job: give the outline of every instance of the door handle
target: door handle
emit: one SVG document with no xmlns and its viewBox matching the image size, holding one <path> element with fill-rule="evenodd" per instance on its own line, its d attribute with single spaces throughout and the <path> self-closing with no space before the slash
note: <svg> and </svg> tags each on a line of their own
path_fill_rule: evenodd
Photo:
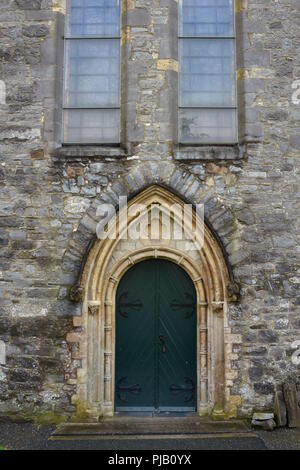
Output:
<svg viewBox="0 0 300 470">
<path fill-rule="evenodd" d="M 162 353 L 166 353 L 166 347 L 165 340 L 163 335 L 159 335 L 159 343 L 161 347 L 161 351 Z"/>
</svg>

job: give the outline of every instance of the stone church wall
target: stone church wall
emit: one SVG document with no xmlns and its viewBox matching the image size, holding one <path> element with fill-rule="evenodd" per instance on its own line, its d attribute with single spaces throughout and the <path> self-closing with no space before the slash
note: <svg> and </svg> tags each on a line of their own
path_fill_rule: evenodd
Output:
<svg viewBox="0 0 300 470">
<path fill-rule="evenodd" d="M 272 408 L 275 388 L 291 375 L 300 383 L 300 368 L 292 362 L 293 341 L 300 340 L 299 203 L 300 94 L 296 93 L 300 86 L 300 1 L 242 0 L 236 2 L 237 28 L 237 51 L 240 141 L 237 147 L 179 147 L 176 142 L 177 128 L 177 83 L 178 69 L 176 32 L 178 3 L 174 0 L 124 0 L 122 43 L 123 142 L 121 148 L 62 147 L 60 139 L 61 120 L 64 0 L 0 0 L 0 77 L 6 92 L 0 104 L 0 360 L 0 415 L 11 416 L 69 416 L 76 412 L 70 397 L 75 393 L 77 368 L 81 368 L 77 353 L 75 318 L 81 316 L 81 304 L 70 300 L 70 289 L 77 283 L 92 241 L 91 228 L 95 222 L 89 211 L 95 202 L 117 201 L 120 194 L 130 197 L 151 184 L 163 184 L 192 203 L 202 199 L 208 220 L 223 245 L 235 281 L 240 287 L 240 300 L 229 307 L 229 321 L 232 332 L 240 337 L 240 341 L 231 345 L 231 394 L 236 397 L 237 415 L 249 415 L 252 411 Z"/>
</svg>

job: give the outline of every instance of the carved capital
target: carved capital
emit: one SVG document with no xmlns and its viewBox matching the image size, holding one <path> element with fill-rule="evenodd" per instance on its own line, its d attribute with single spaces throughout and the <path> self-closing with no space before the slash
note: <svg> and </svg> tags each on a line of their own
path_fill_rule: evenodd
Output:
<svg viewBox="0 0 300 470">
<path fill-rule="evenodd" d="M 98 314 L 99 312 L 99 305 L 89 305 L 88 308 L 89 314 L 92 316 L 94 316 Z"/>
<path fill-rule="evenodd" d="M 219 316 L 222 316 L 223 314 L 223 312 L 224 302 L 213 302 L 212 301 L 211 306 L 213 313 Z"/>
</svg>

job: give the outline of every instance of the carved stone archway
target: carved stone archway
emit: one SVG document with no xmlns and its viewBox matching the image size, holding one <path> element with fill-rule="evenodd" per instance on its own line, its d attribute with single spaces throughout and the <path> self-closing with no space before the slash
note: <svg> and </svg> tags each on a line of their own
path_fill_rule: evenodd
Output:
<svg viewBox="0 0 300 470">
<path fill-rule="evenodd" d="M 230 378 L 230 359 L 228 343 L 232 342 L 227 322 L 227 306 L 230 299 L 228 295 L 230 277 L 221 247 L 211 231 L 205 223 L 202 249 L 185 251 L 180 243 L 174 239 L 166 240 L 160 239 L 143 241 L 122 240 L 121 236 L 125 228 L 118 222 L 116 214 L 117 239 L 97 240 L 89 253 L 81 279 L 81 285 L 84 291 L 82 317 L 75 320 L 75 326 L 81 326 L 81 333 L 77 334 L 76 340 L 79 344 L 79 356 L 83 364 L 77 375 L 77 393 L 72 400 L 91 417 L 110 416 L 114 415 L 115 313 L 115 300 L 118 284 L 125 272 L 136 263 L 153 258 L 162 258 L 178 264 L 186 271 L 194 283 L 197 294 L 197 365 L 198 387 L 197 412 L 202 415 L 208 414 L 213 411 L 222 413 L 230 408 L 230 396 L 226 375 Z M 160 186 L 154 185 L 143 191 L 129 202 L 128 211 L 133 204 L 143 204 L 149 213 L 153 204 L 169 211 L 175 204 L 183 208 L 184 201 Z M 139 222 L 139 214 L 128 216 L 128 227 Z M 195 225 L 195 211 L 189 226 L 191 232 Z M 176 213 L 171 212 L 173 224 L 177 224 Z"/>
</svg>

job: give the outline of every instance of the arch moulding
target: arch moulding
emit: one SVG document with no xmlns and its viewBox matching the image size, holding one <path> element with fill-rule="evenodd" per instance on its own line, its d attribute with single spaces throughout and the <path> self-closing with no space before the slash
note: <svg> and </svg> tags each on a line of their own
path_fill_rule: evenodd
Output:
<svg viewBox="0 0 300 470">
<path fill-rule="evenodd" d="M 197 295 L 197 413 L 203 416 L 210 413 L 235 415 L 237 398 L 229 396 L 232 383 L 232 373 L 230 365 L 233 358 L 232 344 L 239 342 L 237 335 L 231 335 L 227 319 L 228 304 L 232 301 L 229 294 L 230 277 L 222 249 L 208 226 L 204 223 L 203 244 L 196 238 L 201 235 L 191 231 L 195 226 L 196 215 L 194 210 L 188 231 L 194 234 L 195 246 L 200 248 L 192 250 L 185 250 L 182 243 L 173 239 L 167 240 L 158 237 L 153 240 L 127 240 L 121 237 L 126 228 L 118 218 L 118 214 L 114 215 L 117 230 L 115 239 L 97 240 L 89 253 L 81 279 L 81 284 L 84 294 L 81 317 L 74 317 L 74 326 L 78 328 L 77 333 L 71 333 L 68 340 L 79 344 L 76 359 L 81 359 L 81 368 L 77 370 L 77 391 L 71 400 L 92 419 L 97 419 L 101 416 L 112 416 L 114 411 L 115 328 L 116 291 L 119 283 L 126 271 L 135 264 L 153 258 L 168 260 L 181 266 L 193 281 Z M 160 186 L 152 186 L 143 191 L 128 203 L 128 215 L 133 204 L 143 204 L 149 214 L 153 205 L 159 206 L 161 213 L 165 210 L 169 211 L 174 204 L 183 209 L 184 201 Z M 141 221 L 141 214 L 133 213 L 127 220 L 128 227 L 133 227 Z M 179 222 L 177 213 L 170 211 L 173 226 Z"/>
</svg>

